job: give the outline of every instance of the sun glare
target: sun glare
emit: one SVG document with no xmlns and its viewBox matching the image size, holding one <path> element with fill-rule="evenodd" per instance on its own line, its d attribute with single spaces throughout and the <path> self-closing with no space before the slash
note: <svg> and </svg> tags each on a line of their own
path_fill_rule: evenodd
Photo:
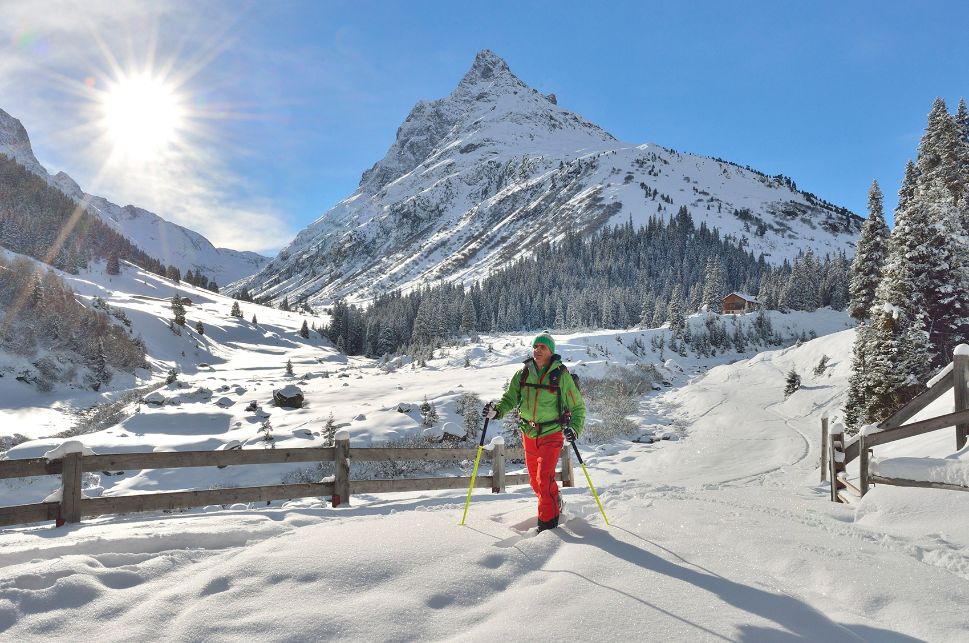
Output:
<svg viewBox="0 0 969 643">
<path fill-rule="evenodd" d="M 116 150 L 131 158 L 146 160 L 154 157 L 174 143 L 183 120 L 183 110 L 178 96 L 170 87 L 160 80 L 149 75 L 123 77 L 116 82 L 104 93 L 102 106 L 104 127 L 114 144 Z"/>
</svg>

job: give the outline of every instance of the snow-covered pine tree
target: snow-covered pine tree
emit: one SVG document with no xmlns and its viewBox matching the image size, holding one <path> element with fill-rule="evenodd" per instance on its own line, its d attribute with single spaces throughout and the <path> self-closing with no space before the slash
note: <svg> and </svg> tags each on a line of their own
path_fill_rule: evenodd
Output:
<svg viewBox="0 0 969 643">
<path fill-rule="evenodd" d="M 107 274 L 112 275 L 116 275 L 120 274 L 120 263 L 119 258 L 117 252 L 112 251 L 109 255 L 107 260 L 106 269 Z"/>
<path fill-rule="evenodd" d="M 233 302 L 230 313 L 231 316 L 239 318 L 243 317 L 240 306 L 237 300 Z"/>
<path fill-rule="evenodd" d="M 965 98 L 960 98 L 956 115 L 956 121 L 959 127 L 961 137 L 963 141 L 969 144 L 969 109 L 967 109 Z"/>
<path fill-rule="evenodd" d="M 927 379 L 930 360 L 930 353 L 926 334 L 920 322 L 909 319 L 904 309 L 888 304 L 884 304 L 873 309 L 870 335 L 864 343 L 863 349 L 868 351 L 865 358 L 866 376 L 863 382 L 867 394 L 863 419 L 865 423 L 881 422 L 916 396 L 923 388 L 922 384 Z"/>
<path fill-rule="evenodd" d="M 462 305 L 461 324 L 460 330 L 462 334 L 469 335 L 473 333 L 477 328 L 477 313 L 472 296 L 469 292 L 465 297 Z"/>
<path fill-rule="evenodd" d="M 683 312 L 682 291 L 680 284 L 676 284 L 673 289 L 669 302 L 666 315 L 673 339 L 681 336 L 686 326 L 686 319 Z"/>
<path fill-rule="evenodd" d="M 845 427 L 850 434 L 854 434 L 866 420 L 866 416 L 868 401 L 873 395 L 868 365 L 868 355 L 872 350 L 871 343 L 873 334 L 871 325 L 866 321 L 862 321 L 856 328 L 851 361 L 851 371 L 849 376 L 847 400 L 843 409 Z M 869 308 L 869 316 L 873 309 Z"/>
<path fill-rule="evenodd" d="M 199 335 L 204 335 L 204 326 L 200 319 L 196 323 L 195 327 L 196 331 Z"/>
<path fill-rule="evenodd" d="M 184 326 L 186 324 L 185 309 L 177 292 L 176 292 L 171 301 L 171 308 L 173 315 L 173 319 L 174 323 L 180 326 Z"/>
<path fill-rule="evenodd" d="M 727 289 L 724 273 L 719 255 L 708 258 L 705 271 L 702 303 L 707 306 L 710 312 L 722 313 L 722 301 Z"/>
<path fill-rule="evenodd" d="M 558 299 L 556 303 L 556 311 L 554 321 L 554 328 L 559 329 L 565 329 L 565 317 L 564 306 L 562 300 Z"/>
<path fill-rule="evenodd" d="M 883 196 L 876 180 L 873 182 L 869 191 L 868 206 L 868 217 L 863 227 L 857 246 L 856 254 L 851 266 L 851 280 L 849 288 L 850 302 L 848 311 L 850 316 L 860 322 L 869 317 L 871 308 L 874 303 L 876 291 L 885 259 L 888 240 L 890 233 L 884 218 L 883 205 Z"/>
<path fill-rule="evenodd" d="M 818 269 L 813 252 L 810 248 L 796 257 L 791 273 L 783 290 L 780 302 L 780 307 L 794 310 L 812 311 L 819 307 L 818 290 Z"/>
<path fill-rule="evenodd" d="M 933 251 L 928 254 L 929 264 L 920 281 L 925 307 L 924 328 L 928 333 L 928 342 L 933 355 L 933 366 L 941 367 L 951 361 L 953 348 L 963 341 L 969 328 L 969 308 L 965 298 L 969 288 L 969 267 L 964 255 L 969 242 L 961 231 L 960 214 L 952 195 L 943 183 L 942 178 L 938 176 L 934 181 L 917 193 L 916 199 L 927 220 L 927 244 Z"/>
<path fill-rule="evenodd" d="M 941 182 L 952 195 L 956 206 L 962 205 L 966 198 L 966 192 L 969 187 L 969 168 L 965 167 L 966 153 L 965 143 L 958 120 L 950 114 L 943 99 L 936 98 L 930 111 L 927 126 L 919 145 L 916 167 L 918 171 L 918 186 L 923 189 L 928 185 L 935 182 Z"/>
<path fill-rule="evenodd" d="M 785 380 L 785 387 L 784 392 L 785 398 L 789 396 L 801 387 L 801 378 L 793 366 L 787 374 Z"/>
</svg>

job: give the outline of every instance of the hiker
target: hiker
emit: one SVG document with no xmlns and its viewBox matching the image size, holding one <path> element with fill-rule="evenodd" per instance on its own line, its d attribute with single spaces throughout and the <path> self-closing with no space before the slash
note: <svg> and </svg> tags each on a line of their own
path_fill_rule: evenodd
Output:
<svg viewBox="0 0 969 643">
<path fill-rule="evenodd" d="M 519 411 L 527 467 L 531 485 L 538 498 L 538 532 L 557 527 L 561 508 L 558 485 L 555 480 L 555 471 L 565 439 L 573 442 L 583 429 L 585 418 L 585 404 L 578 386 L 555 352 L 555 341 L 545 332 L 534 338 L 532 357 L 524 361 L 524 369 L 514 376 L 500 401 L 496 404 L 490 402 L 484 407 L 483 416 L 490 419 L 500 418 L 516 407 Z"/>
</svg>

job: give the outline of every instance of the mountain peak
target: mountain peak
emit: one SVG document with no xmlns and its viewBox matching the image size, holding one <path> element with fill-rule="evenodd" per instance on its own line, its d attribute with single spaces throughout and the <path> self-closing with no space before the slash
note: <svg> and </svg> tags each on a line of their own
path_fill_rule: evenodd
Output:
<svg viewBox="0 0 969 643">
<path fill-rule="evenodd" d="M 483 49 L 477 53 L 471 68 L 464 78 L 466 79 L 470 78 L 484 80 L 490 80 L 503 73 L 511 73 L 507 63 L 499 56 L 489 49 Z"/>
</svg>

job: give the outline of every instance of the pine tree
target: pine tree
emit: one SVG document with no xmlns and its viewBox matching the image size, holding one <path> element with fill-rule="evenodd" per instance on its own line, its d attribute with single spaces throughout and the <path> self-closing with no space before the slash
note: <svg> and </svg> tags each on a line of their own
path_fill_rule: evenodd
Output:
<svg viewBox="0 0 969 643">
<path fill-rule="evenodd" d="M 331 411 L 321 432 L 321 438 L 324 446 L 332 446 L 335 442 L 335 436 L 337 429 L 333 414 Z"/>
<path fill-rule="evenodd" d="M 726 282 L 723 271 L 720 257 L 715 255 L 709 258 L 706 265 L 702 302 L 710 312 L 722 313 L 722 301 L 725 294 L 726 296 Z"/>
<path fill-rule="evenodd" d="M 871 337 L 865 344 L 867 377 L 864 381 L 869 393 L 865 401 L 864 423 L 881 422 L 917 395 L 923 388 L 922 384 L 927 378 L 930 359 L 930 354 L 927 337 L 921 325 L 908 318 L 904 310 L 889 304 L 874 308 L 871 327 Z"/>
<path fill-rule="evenodd" d="M 948 111 L 943 99 L 937 98 L 934 102 L 928 118 L 928 123 L 919 145 L 917 164 L 919 186 L 924 187 L 932 183 L 939 182 L 950 192 L 957 207 L 963 204 L 969 184 L 969 168 L 965 167 L 965 144 L 959 122 Z"/>
<path fill-rule="evenodd" d="M 470 335 L 477 329 L 477 312 L 474 303 L 473 298 L 470 293 L 466 295 L 462 304 L 461 325 L 460 329 L 463 334 Z"/>
<path fill-rule="evenodd" d="M 251 321 L 252 325 L 256 326 L 257 324 L 258 326 L 257 318 L 255 314 L 253 314 Z"/>
<path fill-rule="evenodd" d="M 116 275 L 120 274 L 120 263 L 119 258 L 117 252 L 112 252 L 109 256 L 107 260 L 106 269 L 107 274 L 112 275 Z"/>
<path fill-rule="evenodd" d="M 868 365 L 868 355 L 872 351 L 871 340 L 872 336 L 871 327 L 866 321 L 862 321 L 856 328 L 851 361 L 851 371 L 849 376 L 847 400 L 843 410 L 845 426 L 849 433 L 854 434 L 866 420 L 868 400 L 874 397 Z M 869 315 L 871 310 L 869 306 Z"/>
<path fill-rule="evenodd" d="M 785 387 L 784 392 L 785 398 L 789 396 L 801 387 L 801 380 L 800 376 L 793 366 L 787 374 L 785 380 Z"/>
<path fill-rule="evenodd" d="M 299 334 L 302 338 L 307 339 L 309 338 L 309 328 L 306 320 L 303 320 L 302 326 L 299 331 Z"/>
<path fill-rule="evenodd" d="M 294 372 L 292 363 L 291 359 L 288 359 L 286 363 L 285 370 L 285 374 L 288 376 L 294 376 Z"/>
<path fill-rule="evenodd" d="M 204 328 L 203 324 L 199 319 L 196 323 L 195 327 L 196 331 L 199 335 L 204 335 Z"/>
<path fill-rule="evenodd" d="M 885 222 L 883 210 L 883 196 L 877 182 L 873 181 L 869 192 L 868 207 L 868 217 L 862 229 L 851 271 L 849 315 L 860 322 L 866 319 L 875 300 L 875 294 L 885 259 L 890 232 Z"/>
<path fill-rule="evenodd" d="M 962 140 L 969 143 L 969 109 L 967 109 L 965 98 L 960 98 L 956 115 L 956 121 L 959 127 Z"/>
<path fill-rule="evenodd" d="M 819 283 L 817 266 L 812 250 L 810 248 L 795 259 L 794 265 L 783 291 L 780 302 L 781 307 L 793 310 L 813 311 L 819 307 L 818 288 Z"/>
<path fill-rule="evenodd" d="M 185 309 L 177 292 L 172 298 L 171 303 L 171 308 L 173 315 L 173 319 L 174 323 L 180 326 L 184 326 L 186 324 Z"/>
<path fill-rule="evenodd" d="M 934 356 L 933 364 L 940 367 L 951 361 L 953 348 L 964 338 L 969 327 L 969 310 L 965 297 L 969 289 L 969 270 L 964 256 L 968 241 L 960 231 L 959 212 L 955 205 L 953 196 L 946 188 L 941 179 L 937 178 L 934 182 L 918 193 L 916 197 L 928 223 L 927 230 L 927 245 L 932 251 L 926 254 L 929 262 L 919 284 L 925 304 L 924 328 L 928 333 L 928 341 Z"/>
<path fill-rule="evenodd" d="M 230 313 L 231 316 L 239 318 L 242 318 L 242 313 L 238 301 L 233 301 Z"/>
<path fill-rule="evenodd" d="M 681 336 L 686 326 L 686 320 L 682 308 L 682 290 L 680 285 L 676 284 L 671 295 L 667 311 L 667 317 L 672 337 L 677 338 Z"/>
<path fill-rule="evenodd" d="M 102 385 L 110 381 L 111 375 L 107 365 L 107 358 L 102 337 L 98 337 L 97 341 L 95 354 L 92 366 L 94 383 L 92 385 L 93 390 L 98 391 Z"/>
</svg>

